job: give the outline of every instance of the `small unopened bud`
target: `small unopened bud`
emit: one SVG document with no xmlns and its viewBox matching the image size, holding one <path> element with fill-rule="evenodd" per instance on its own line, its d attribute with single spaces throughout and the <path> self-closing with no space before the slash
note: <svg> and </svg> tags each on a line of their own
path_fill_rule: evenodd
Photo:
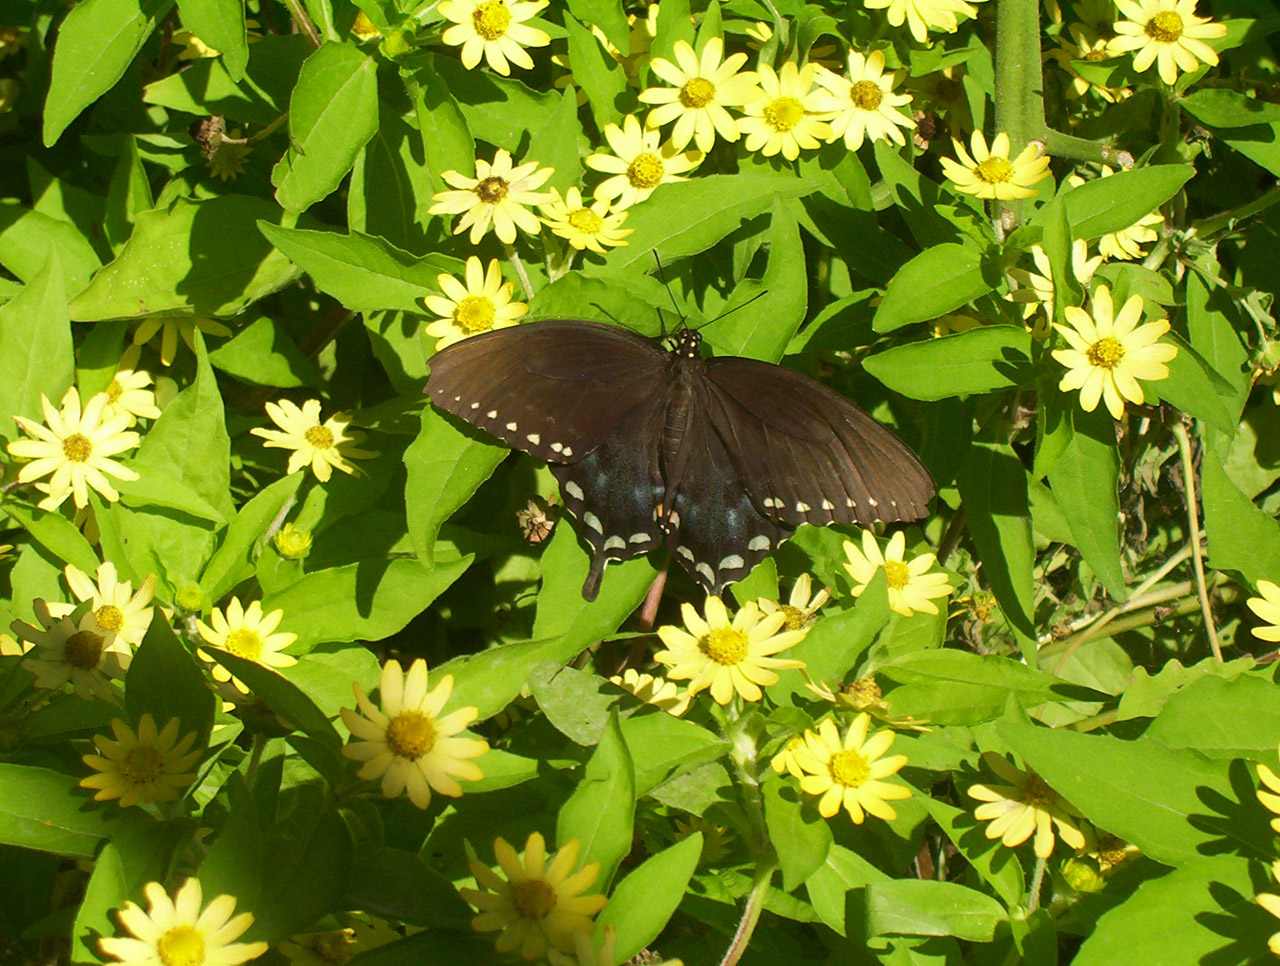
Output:
<svg viewBox="0 0 1280 966">
<path fill-rule="evenodd" d="M 304 559 L 309 553 L 312 543 L 312 535 L 310 531 L 297 528 L 291 523 L 285 523 L 274 537 L 274 544 L 281 556 L 287 559 L 298 560 Z"/>
</svg>

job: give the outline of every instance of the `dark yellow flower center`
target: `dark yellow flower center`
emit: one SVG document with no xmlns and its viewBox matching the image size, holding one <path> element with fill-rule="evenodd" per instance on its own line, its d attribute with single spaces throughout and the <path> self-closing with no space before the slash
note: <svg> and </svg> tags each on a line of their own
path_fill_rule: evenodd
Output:
<svg viewBox="0 0 1280 966">
<path fill-rule="evenodd" d="M 151 746 L 139 746 L 129 751 L 120 767 L 121 774 L 130 783 L 136 785 L 151 784 L 165 775 L 165 759 L 159 750 Z"/>
<path fill-rule="evenodd" d="M 437 732 L 434 718 L 420 711 L 411 710 L 401 712 L 392 719 L 387 728 L 386 737 L 388 748 L 397 756 L 414 761 L 429 753 L 433 748 L 437 739 Z"/>
<path fill-rule="evenodd" d="M 723 666 L 736 666 L 748 655 L 748 642 L 747 637 L 731 627 L 714 628 L 700 642 L 702 651 L 712 660 Z"/>
<path fill-rule="evenodd" d="M 988 157 L 987 159 L 977 164 L 973 171 L 977 178 L 985 183 L 993 185 L 1010 182 L 1014 173 L 1014 167 L 1011 162 L 1006 159 L 997 157 Z"/>
<path fill-rule="evenodd" d="M 844 787 L 854 788 L 861 787 L 870 779 L 870 766 L 865 756 L 855 750 L 843 750 L 833 755 L 829 762 L 830 775 L 833 782 Z"/>
<path fill-rule="evenodd" d="M 335 439 L 333 432 L 324 425 L 316 425 L 307 429 L 304 434 L 305 439 L 314 449 L 326 450 L 334 447 Z"/>
<path fill-rule="evenodd" d="M 496 205 L 505 199 L 509 192 L 510 187 L 508 182 L 501 177 L 491 176 L 480 181 L 473 190 L 481 202 Z"/>
<path fill-rule="evenodd" d="M 795 98 L 787 96 L 774 100 L 763 109 L 763 116 L 767 124 L 776 131 L 784 133 L 793 129 L 805 116 L 805 108 L 801 101 Z"/>
<path fill-rule="evenodd" d="M 256 631 L 243 627 L 229 632 L 222 647 L 234 655 L 257 662 L 260 656 L 263 648 L 263 641 L 261 637 Z"/>
<path fill-rule="evenodd" d="M 1029 772 L 1021 793 L 1021 801 L 1034 808 L 1048 810 L 1056 806 L 1057 802 L 1057 795 L 1045 781 L 1033 772 Z"/>
<path fill-rule="evenodd" d="M 475 32 L 486 41 L 494 41 L 503 37 L 510 26 L 512 16 L 503 0 L 489 0 L 489 2 L 479 4 L 472 13 L 472 21 Z"/>
<path fill-rule="evenodd" d="M 779 607 L 785 618 L 783 627 L 787 630 L 791 631 L 804 630 L 808 625 L 808 620 L 804 612 L 798 608 L 788 604 L 784 604 Z"/>
<path fill-rule="evenodd" d="M 893 590 L 902 590 L 908 585 L 911 575 L 908 565 L 901 561 L 887 560 L 884 565 L 886 575 L 889 588 Z"/>
<path fill-rule="evenodd" d="M 86 462 L 90 459 L 92 452 L 92 443 L 85 435 L 75 433 L 70 435 L 63 440 L 63 449 L 65 457 L 71 462 Z"/>
<path fill-rule="evenodd" d="M 1094 62 L 1109 59 L 1110 56 L 1107 51 L 1105 45 L 1092 48 L 1086 52 L 1083 59 Z"/>
<path fill-rule="evenodd" d="M 860 80 L 852 85 L 849 96 L 855 107 L 870 112 L 878 109 L 883 99 L 883 92 L 879 85 L 869 80 Z"/>
<path fill-rule="evenodd" d="M 205 959 L 205 939 L 203 933 L 191 926 L 181 925 L 170 929 L 156 942 L 156 949 L 161 963 L 165 966 L 203 966 Z"/>
<path fill-rule="evenodd" d="M 698 109 L 703 108 L 713 101 L 716 91 L 714 83 L 702 77 L 696 77 L 690 79 L 682 88 L 679 95 L 680 103 L 685 107 L 691 109 Z"/>
<path fill-rule="evenodd" d="M 522 917 L 531 920 L 542 920 L 549 916 L 556 907 L 558 896 L 555 888 L 543 878 L 535 878 L 514 885 L 512 891 L 513 904 Z"/>
<path fill-rule="evenodd" d="M 491 330 L 496 311 L 492 301 L 486 297 L 469 295 L 456 304 L 453 314 L 453 320 L 458 327 L 468 334 Z"/>
<path fill-rule="evenodd" d="M 1183 34 L 1183 21 L 1179 14 L 1172 10 L 1163 10 L 1151 17 L 1146 24 L 1144 29 L 1148 37 L 1157 42 L 1171 44 L 1177 42 Z"/>
<path fill-rule="evenodd" d="M 882 697 L 882 691 L 873 677 L 866 677 L 855 680 L 845 688 L 845 694 L 856 702 L 861 707 L 875 705 L 879 703 Z"/>
<path fill-rule="evenodd" d="M 64 655 L 66 663 L 78 668 L 87 669 L 96 668 L 99 664 L 106 640 L 105 636 L 86 630 L 81 630 L 73 634 L 67 639 L 64 650 Z"/>
<path fill-rule="evenodd" d="M 1092 366 L 1109 370 L 1115 368 L 1123 359 L 1125 352 L 1123 344 L 1114 337 L 1108 336 L 1091 345 L 1086 354 L 1089 362 Z"/>
<path fill-rule="evenodd" d="M 118 379 L 113 379 L 105 391 L 108 398 L 109 403 L 114 404 L 122 394 L 123 388 Z"/>
<path fill-rule="evenodd" d="M 662 160 L 656 155 L 645 152 L 637 155 L 630 164 L 627 170 L 627 177 L 630 184 L 635 188 L 643 190 L 652 190 L 662 183 L 665 172 Z"/>
<path fill-rule="evenodd" d="M 312 938 L 311 949 L 321 961 L 327 963 L 342 964 L 347 962 L 351 957 L 353 952 L 351 948 L 354 944 L 352 930 L 333 930 L 323 933 L 317 934 Z"/>
<path fill-rule="evenodd" d="M 603 226 L 603 219 L 591 209 L 584 207 L 571 212 L 568 216 L 567 220 L 570 227 L 583 234 L 594 236 L 600 232 Z"/>
<path fill-rule="evenodd" d="M 117 634 L 124 625 L 124 614 L 119 608 L 111 604 L 105 604 L 94 611 L 94 617 L 100 627 Z"/>
</svg>

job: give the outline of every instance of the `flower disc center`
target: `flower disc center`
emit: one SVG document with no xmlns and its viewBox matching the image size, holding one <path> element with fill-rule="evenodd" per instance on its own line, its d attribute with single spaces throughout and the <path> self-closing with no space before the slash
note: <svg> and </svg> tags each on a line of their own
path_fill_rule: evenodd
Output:
<svg viewBox="0 0 1280 966">
<path fill-rule="evenodd" d="M 151 746 L 138 746 L 129 751 L 121 765 L 121 772 L 131 784 L 140 785 L 153 783 L 165 774 L 164 757 L 157 749 Z"/>
<path fill-rule="evenodd" d="M 1087 353 L 1088 360 L 1092 366 L 1107 369 L 1112 369 L 1121 362 L 1125 353 L 1123 344 L 1115 337 L 1107 336 L 1090 346 Z"/>
<path fill-rule="evenodd" d="M 99 664 L 106 640 L 106 636 L 87 630 L 80 630 L 70 636 L 66 642 L 64 652 L 66 662 L 74 667 L 86 669 L 96 668 Z"/>
<path fill-rule="evenodd" d="M 94 610 L 94 618 L 100 627 L 117 634 L 124 626 L 124 614 L 119 608 L 111 604 L 105 604 Z"/>
<path fill-rule="evenodd" d="M 468 334 L 473 334 L 491 329 L 495 315 L 495 308 L 490 299 L 482 296 L 469 295 L 457 303 L 453 316 L 455 323 Z"/>
<path fill-rule="evenodd" d="M 690 79 L 682 88 L 679 95 L 680 103 L 685 107 L 691 109 L 703 108 L 713 101 L 716 91 L 714 83 L 704 77 L 696 77 Z"/>
<path fill-rule="evenodd" d="M 1184 28 L 1182 17 L 1174 10 L 1164 10 L 1157 13 L 1147 21 L 1144 29 L 1148 37 L 1157 42 L 1170 44 L 1175 43 L 1181 38 Z"/>
<path fill-rule="evenodd" d="M 723 666 L 734 666 L 741 662 L 748 652 L 748 642 L 746 636 L 731 627 L 714 628 L 702 641 L 702 650 L 710 659 Z"/>
<path fill-rule="evenodd" d="M 908 565 L 901 561 L 887 560 L 884 565 L 886 575 L 889 588 L 893 590 L 902 590 L 909 584 L 911 574 Z"/>
<path fill-rule="evenodd" d="M 240 628 L 230 632 L 226 637 L 223 647 L 231 653 L 243 658 L 257 662 L 260 656 L 263 646 L 263 641 L 258 633 L 248 628 Z"/>
<path fill-rule="evenodd" d="M 397 756 L 411 760 L 417 760 L 430 752 L 436 743 L 437 735 L 434 719 L 430 716 L 419 711 L 404 711 L 393 718 L 387 728 L 386 737 L 388 748 Z"/>
<path fill-rule="evenodd" d="M 193 926 L 181 925 L 170 929 L 157 941 L 156 948 L 161 963 L 165 966 L 203 966 L 205 959 L 205 940 L 203 934 Z"/>
<path fill-rule="evenodd" d="M 866 757 L 856 750 L 843 750 L 833 755 L 829 765 L 831 777 L 834 782 L 845 787 L 855 788 L 860 787 L 870 779 L 870 767 Z"/>
<path fill-rule="evenodd" d="M 592 210 L 584 207 L 570 213 L 567 220 L 570 226 L 583 234 L 592 235 L 598 234 L 603 226 L 603 219 Z"/>
<path fill-rule="evenodd" d="M 508 195 L 510 186 L 507 181 L 501 177 L 491 176 L 480 181 L 473 190 L 481 202 L 498 205 Z"/>
<path fill-rule="evenodd" d="M 304 437 L 309 444 L 317 449 L 329 449 L 333 447 L 335 442 L 334 436 L 331 430 L 325 426 L 321 425 L 317 425 L 309 428 L 305 432 Z"/>
<path fill-rule="evenodd" d="M 883 92 L 879 85 L 869 80 L 860 80 L 852 85 L 849 96 L 855 107 L 869 112 L 877 110 L 883 101 Z"/>
<path fill-rule="evenodd" d="M 79 433 L 75 433 L 70 435 L 63 440 L 63 452 L 68 460 L 74 462 L 87 462 L 92 454 L 92 443 L 87 437 Z"/>
<path fill-rule="evenodd" d="M 542 920 L 551 914 L 557 903 L 557 894 L 555 888 L 543 878 L 535 878 L 513 885 L 513 902 L 522 917 L 533 920 Z"/>
<path fill-rule="evenodd" d="M 1006 183 L 1010 181 L 1014 172 L 1014 167 L 1011 162 L 1006 159 L 997 157 L 990 157 L 976 165 L 974 172 L 977 178 L 986 183 L 991 185 Z"/>
<path fill-rule="evenodd" d="M 773 101 L 763 109 L 763 116 L 767 123 L 776 131 L 785 133 L 793 129 L 805 117 L 805 109 L 803 104 L 796 98 L 785 96 Z"/>
<path fill-rule="evenodd" d="M 490 0 L 477 6 L 472 15 L 473 26 L 477 34 L 487 41 L 494 41 L 503 37 L 506 33 L 512 20 L 512 16 L 503 0 Z"/>
<path fill-rule="evenodd" d="M 627 170 L 627 176 L 630 183 L 635 188 L 645 190 L 652 190 L 662 183 L 665 172 L 663 162 L 657 155 L 645 152 L 637 155 L 630 164 Z"/>
</svg>

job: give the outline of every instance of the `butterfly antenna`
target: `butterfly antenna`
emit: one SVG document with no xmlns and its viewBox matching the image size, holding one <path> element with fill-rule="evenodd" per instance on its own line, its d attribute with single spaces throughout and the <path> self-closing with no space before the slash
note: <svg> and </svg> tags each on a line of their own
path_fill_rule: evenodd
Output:
<svg viewBox="0 0 1280 966">
<path fill-rule="evenodd" d="M 657 268 L 657 274 L 660 280 L 666 289 L 671 300 L 676 313 L 680 318 L 681 325 L 688 329 L 687 320 L 679 304 L 669 283 L 665 277 L 660 257 L 655 249 L 653 254 Z M 660 319 L 663 323 L 663 337 L 666 338 L 665 327 L 665 322 L 659 309 L 658 311 Z"/>
<path fill-rule="evenodd" d="M 743 303 L 732 308 L 713 319 L 707 321 L 704 325 L 709 325 L 734 313 L 748 306 L 757 300 L 765 296 L 767 292 L 760 292 Z"/>
</svg>

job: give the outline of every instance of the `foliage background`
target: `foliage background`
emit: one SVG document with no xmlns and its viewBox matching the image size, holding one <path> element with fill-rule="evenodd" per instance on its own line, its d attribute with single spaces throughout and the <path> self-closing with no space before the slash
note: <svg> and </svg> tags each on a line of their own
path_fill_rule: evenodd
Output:
<svg viewBox="0 0 1280 966">
<path fill-rule="evenodd" d="M 908 530 L 914 553 L 937 547 L 955 587 L 950 615 L 891 615 L 881 584 L 853 601 L 838 532 L 807 528 L 733 593 L 775 598 L 805 571 L 836 593 L 798 652 L 828 685 L 876 674 L 893 715 L 928 721 L 933 730 L 897 735 L 913 794 L 893 823 L 825 821 L 766 765 L 774 750 L 824 712 L 792 673 L 731 730 L 704 706 L 682 720 L 643 708 L 605 680 L 649 631 L 632 617 L 662 562 L 642 559 L 608 570 L 599 601 L 580 599 L 588 557 L 565 523 L 544 548 L 523 541 L 515 515 L 531 494 L 552 495 L 550 474 L 422 405 L 431 352 L 422 300 L 470 254 L 506 257 L 493 237 L 474 248 L 427 211 L 447 169 L 469 172 L 496 147 L 555 168 L 552 186 L 578 185 L 604 125 L 639 109 L 626 72 L 587 28 L 626 49 L 626 10 L 609 0 L 554 3 L 539 20 L 573 68 L 566 90 L 544 47 L 517 77 L 462 68 L 433 7 L 387 1 L 5 0 L 0 92 L 0 412 L 41 420 L 39 397 L 104 390 L 140 321 L 220 322 L 231 336 L 195 334 L 169 367 L 144 348 L 164 410 L 130 463 L 142 477 L 83 530 L 69 507 L 45 513 L 5 463 L 0 625 L 33 620 L 35 600 L 69 600 L 62 568 L 111 561 L 135 586 L 152 573 L 163 606 L 125 680 L 126 717 L 180 715 L 208 750 L 182 807 L 161 812 L 90 804 L 79 758 L 120 708 L 39 691 L 11 652 L 0 680 L 0 934 L 7 959 L 99 960 L 92 937 L 116 932 L 112 912 L 149 882 L 194 874 L 256 915 L 250 938 L 270 941 L 341 926 L 353 910 L 387 919 L 404 938 L 363 955 L 367 963 L 498 959 L 457 894 L 470 853 L 488 861 L 493 837 L 584 841 L 627 957 L 650 945 L 692 963 L 717 962 L 753 900 L 765 910 L 742 961 L 791 956 L 842 962 L 1233 963 L 1259 959 L 1275 922 L 1253 902 L 1277 853 L 1251 762 L 1275 763 L 1280 711 L 1269 653 L 1243 603 L 1261 578 L 1280 582 L 1280 411 L 1265 379 L 1280 363 L 1272 307 L 1279 261 L 1280 90 L 1274 6 L 1264 0 L 1217 0 L 1200 11 L 1228 24 L 1219 64 L 1163 87 L 1122 58 L 1076 67 L 1133 95 L 1114 103 L 1066 97 L 1067 72 L 1048 63 L 1043 92 L 1051 126 L 1129 152 L 1136 167 L 1100 180 L 1101 151 L 1048 138 L 1054 175 L 1009 223 L 944 185 L 937 156 L 1010 109 L 996 96 L 995 3 L 924 45 L 858 4 L 663 1 L 650 55 L 721 32 L 740 50 L 757 20 L 774 25 L 763 60 L 809 57 L 816 46 L 884 44 L 916 88 L 922 133 L 905 147 L 828 145 L 789 164 L 721 144 L 688 182 L 664 186 L 629 214 L 630 243 L 552 280 L 543 237 L 518 241 L 533 291 L 528 318 L 587 317 L 657 334 L 669 296 L 651 272 L 656 251 L 678 304 L 715 352 L 781 361 L 820 377 L 899 430 L 941 484 L 936 516 Z M 1055 269 L 1057 310 L 1083 295 L 1067 270 L 1071 239 L 1095 240 L 1159 208 L 1162 234 L 1143 261 L 1106 263 L 1096 277 L 1167 312 L 1180 353 L 1150 402 L 1118 423 L 1056 390 L 1060 371 L 1005 295 L 1039 243 Z M 392 654 L 456 676 L 455 704 L 479 708 L 485 779 L 423 812 L 354 783 L 335 718 Z M 1139 847 L 1141 855 L 1091 884 L 1065 874 L 1060 843 L 1040 897 L 1030 896 L 1034 856 L 985 839 L 965 795 L 985 750 L 1015 755 L 1097 826 Z M 299 664 L 283 673 L 236 666 L 261 702 L 219 712 L 193 650 L 196 620 L 233 594 L 283 610 Z M 248 434 L 280 396 L 351 412 L 381 456 L 321 486 Z M 256 141 L 236 178 L 216 178 L 192 132 L 213 115 Z M 698 863 L 672 824 L 692 813 L 736 831 L 725 855 Z M 285 518 L 315 539 L 305 561 L 283 559 L 269 539 Z M 177 34 L 185 28 L 222 53 L 186 62 Z M 935 339 L 934 321 L 958 311 L 984 325 Z M 673 573 L 659 621 L 698 593 Z M 1049 50 L 1066 27 L 1045 10 L 1034 41 Z M 351 29 L 361 10 L 381 34 L 363 42 Z M 1205 571 L 1193 568 L 1196 526 L 1205 533 Z"/>
</svg>

